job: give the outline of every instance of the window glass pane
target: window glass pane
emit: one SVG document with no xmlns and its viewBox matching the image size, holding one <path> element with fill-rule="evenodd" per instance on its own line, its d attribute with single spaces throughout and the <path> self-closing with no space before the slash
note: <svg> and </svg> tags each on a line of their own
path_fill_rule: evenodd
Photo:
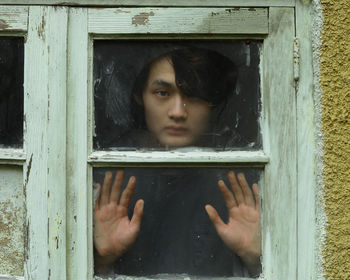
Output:
<svg viewBox="0 0 350 280">
<path fill-rule="evenodd" d="M 0 167 L 0 260 L 1 258 L 0 267 L 0 275 L 12 275 L 21 276 L 23 275 L 24 259 L 24 203 L 22 167 Z"/>
<path fill-rule="evenodd" d="M 23 60 L 24 54 L 24 38 L 4 37 L 0 37 L 0 147 L 21 147 L 23 143 L 23 72 L 24 64 Z"/>
<path fill-rule="evenodd" d="M 237 149 L 258 149 L 262 146 L 259 126 L 260 100 L 259 59 L 262 41 L 232 40 L 198 41 L 179 41 L 95 40 L 94 45 L 94 85 L 95 129 L 94 148 L 103 150 L 149 148 L 158 150 L 188 146 L 207 147 L 226 150 Z"/>
<path fill-rule="evenodd" d="M 255 197 L 251 188 L 254 183 L 259 183 L 261 169 L 235 169 L 233 174 L 229 169 L 215 168 L 130 168 L 120 169 L 116 174 L 116 169 L 94 168 L 94 182 L 102 184 L 102 191 L 98 191 L 94 215 L 95 274 L 114 274 L 145 276 L 164 274 L 182 274 L 200 276 L 229 276 L 252 277 L 260 274 L 260 207 L 254 198 L 258 196 L 257 186 L 252 187 L 256 193 Z M 209 217 L 207 211 L 215 218 L 215 211 L 208 204 L 215 208 L 226 225 L 219 223 L 217 229 L 222 231 L 219 235 Z M 219 190 L 218 183 L 221 179 L 230 188 L 224 194 Z M 137 223 L 143 204 L 144 208 L 139 234 Z M 249 260 L 239 257 L 247 254 L 250 256 Z M 118 192 L 118 186 L 123 188 L 122 196 Z M 132 175 L 137 181 L 129 181 Z M 129 191 L 136 186 L 132 195 Z M 127 209 L 127 202 L 130 198 L 130 204 Z M 238 184 L 233 183 L 238 177 Z M 246 181 L 241 177 L 245 174 Z M 113 176 L 119 180 L 114 181 Z"/>
</svg>

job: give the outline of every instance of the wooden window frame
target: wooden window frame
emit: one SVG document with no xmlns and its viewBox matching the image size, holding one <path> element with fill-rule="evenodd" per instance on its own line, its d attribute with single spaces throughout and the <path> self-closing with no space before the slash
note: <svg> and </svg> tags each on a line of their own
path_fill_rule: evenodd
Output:
<svg viewBox="0 0 350 280">
<path fill-rule="evenodd" d="M 253 167 L 257 166 L 265 167 L 263 183 L 265 187 L 262 192 L 263 202 L 262 226 L 263 250 L 263 270 L 267 280 L 277 274 L 279 278 L 296 277 L 296 188 L 280 189 L 281 185 L 296 186 L 296 130 L 294 74 L 293 62 L 294 8 L 259 8 L 251 9 L 243 8 L 238 10 L 221 8 L 187 8 L 185 13 L 181 8 L 100 8 L 98 9 L 81 9 L 82 16 L 71 16 L 76 20 L 81 19 L 81 22 L 73 24 L 74 28 L 78 26 L 82 29 L 71 33 L 83 35 L 75 42 L 83 42 L 84 46 L 70 45 L 76 52 L 69 57 L 74 57 L 74 63 L 69 64 L 73 73 L 87 73 L 80 81 L 75 77 L 69 85 L 74 87 L 69 90 L 75 94 L 68 95 L 75 99 L 71 103 L 77 106 L 71 109 L 72 114 L 78 114 L 80 118 L 72 117 L 68 124 L 76 121 L 68 135 L 75 135 L 71 149 L 74 149 L 80 135 L 87 135 L 85 151 L 80 157 L 75 153 L 72 159 L 75 172 L 79 169 L 80 179 L 76 176 L 72 176 L 73 181 L 68 185 L 68 189 L 76 188 L 73 197 L 82 196 L 82 190 L 87 201 L 77 202 L 77 211 L 74 216 L 83 216 L 87 218 L 82 224 L 68 231 L 72 234 L 82 227 L 90 229 L 82 240 L 79 231 L 72 240 L 77 251 L 81 248 L 87 251 L 89 258 L 79 265 L 79 274 L 72 274 L 72 278 L 93 277 L 92 243 L 92 189 L 82 185 L 92 186 L 92 167 L 97 166 L 125 166 L 138 164 L 142 166 L 189 164 L 195 166 L 199 163 L 206 166 L 226 162 L 236 165 L 244 164 Z M 188 38 L 193 35 L 207 37 L 210 28 L 211 36 L 218 38 L 247 38 L 264 40 L 261 58 L 261 80 L 262 108 L 261 125 L 264 147 L 261 151 L 243 152 L 209 152 L 205 153 L 191 152 L 154 152 L 146 154 L 143 152 L 93 151 L 92 144 L 94 125 L 92 82 L 93 39 L 111 39 L 156 38 L 169 38 L 172 34 L 182 38 Z M 143 19 L 143 24 L 134 24 L 138 15 L 149 15 L 147 19 Z M 282 266 L 278 263 L 281 258 L 290 260 L 290 266 Z M 284 72 L 274 70 L 271 65 L 283 65 Z M 75 132 L 77 127 L 85 130 L 80 133 Z M 229 28 L 232 24 L 236 24 L 236 28 Z M 80 87 L 84 82 L 88 88 Z M 288 222 L 284 221 L 288 212 Z M 211 21 L 204 21 L 211 16 Z M 284 222 L 284 227 L 277 226 Z M 281 126 L 285 132 L 280 133 Z M 286 115 L 286 107 L 290 109 Z M 276 56 L 276 51 L 282 55 Z M 182 22 L 181 26 L 176 22 Z M 192 20 L 182 21 L 189 18 Z M 68 151 L 70 146 L 68 141 Z"/>
<path fill-rule="evenodd" d="M 113 30 L 106 32 L 91 21 L 94 13 L 103 15 L 103 9 L 72 7 L 82 5 L 98 5 L 93 1 L 82 1 L 68 2 L 62 7 L 54 7 L 55 1 L 32 1 L 29 7 L 25 1 L 0 1 L 0 17 L 4 19 L 3 11 L 19 11 L 19 25 L 0 26 L 0 34 L 12 36 L 20 35 L 25 37 L 25 107 L 24 144 L 23 149 L 0 149 L 0 165 L 23 165 L 23 181 L 26 198 L 26 210 L 25 279 L 93 279 L 92 216 L 92 166 L 121 165 L 133 164 L 141 159 L 137 154 L 128 161 L 118 159 L 122 153 L 104 153 L 92 151 L 93 114 L 92 109 L 92 38 L 120 38 L 122 31 Z M 315 207 L 314 136 L 309 132 L 313 122 L 313 110 L 308 109 L 313 106 L 312 93 L 311 42 L 309 36 L 311 21 L 308 4 L 295 1 L 270 0 L 262 2 L 251 1 L 220 2 L 221 9 L 239 7 L 269 7 L 260 9 L 268 9 L 268 33 L 249 31 L 237 28 L 229 35 L 216 31 L 218 36 L 231 36 L 235 38 L 253 38 L 264 39 L 261 63 L 261 85 L 263 109 L 262 113 L 263 151 L 255 152 L 237 152 L 218 155 L 175 154 L 171 156 L 163 153 L 164 159 L 173 162 L 230 162 L 239 165 L 243 163 L 256 166 L 265 165 L 262 220 L 263 226 L 263 279 L 315 279 L 315 230 L 314 211 Z M 185 6 L 190 5 L 189 9 L 220 9 L 208 2 L 191 0 L 185 3 L 178 0 L 174 5 Z M 125 0 L 118 9 L 125 6 L 124 11 L 150 8 L 126 8 L 139 5 L 131 0 Z M 158 9 L 178 9 L 164 0 Z M 282 94 L 275 85 L 281 81 L 288 90 Z M 297 36 L 302 43 L 300 48 L 293 48 L 293 38 Z M 98 1 L 101 6 L 118 6 L 113 2 Z M 293 117 L 287 118 L 285 112 L 286 108 L 291 109 Z M 162 162 L 158 154 L 150 162 Z M 282 134 L 289 135 L 289 141 L 283 141 Z M 122 36 L 134 36 L 138 32 L 128 33 Z M 7 279 L 21 279 L 6 275 Z M 8 17 L 8 22 L 14 19 L 13 15 Z M 279 114 L 273 108 L 278 108 Z"/>
</svg>

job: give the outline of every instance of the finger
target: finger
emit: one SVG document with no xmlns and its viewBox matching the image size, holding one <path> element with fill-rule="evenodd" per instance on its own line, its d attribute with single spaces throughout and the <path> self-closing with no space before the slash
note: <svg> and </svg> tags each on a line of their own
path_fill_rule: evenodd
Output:
<svg viewBox="0 0 350 280">
<path fill-rule="evenodd" d="M 128 208 L 129 204 L 130 201 L 136 185 L 136 178 L 133 176 L 131 176 L 129 180 L 128 184 L 124 191 L 122 193 L 121 198 L 119 204 L 121 206 Z"/>
<path fill-rule="evenodd" d="M 105 205 L 109 203 L 110 194 L 110 190 L 112 178 L 113 176 L 112 172 L 108 171 L 105 174 L 105 176 L 103 186 L 101 192 L 100 202 L 100 206 L 101 206 Z"/>
<path fill-rule="evenodd" d="M 232 193 L 227 187 L 225 183 L 221 180 L 219 180 L 218 183 L 219 188 L 224 199 L 226 204 L 227 208 L 230 209 L 237 206 L 237 204 L 234 197 Z"/>
<path fill-rule="evenodd" d="M 252 185 L 255 201 L 255 209 L 259 210 L 260 212 L 260 203 L 259 192 L 259 188 L 257 184 L 255 183 L 254 182 L 253 187 Z"/>
<path fill-rule="evenodd" d="M 138 230 L 139 230 L 141 223 L 143 215 L 144 205 L 144 201 L 139 199 L 135 205 L 133 215 L 130 224 Z"/>
<path fill-rule="evenodd" d="M 222 220 L 219 215 L 215 209 L 215 208 L 210 205 L 206 205 L 205 208 L 206 211 L 209 217 L 209 218 L 216 229 L 216 230 L 218 233 L 221 232 L 226 225 L 225 224 Z"/>
<path fill-rule="evenodd" d="M 244 203 L 244 198 L 243 193 L 241 187 L 237 181 L 235 174 L 233 171 L 229 171 L 228 174 L 228 178 L 232 188 L 234 195 L 236 199 L 236 201 L 238 205 Z"/>
<path fill-rule="evenodd" d="M 238 180 L 242 190 L 244 198 L 245 204 L 251 207 L 255 207 L 255 203 L 254 201 L 253 194 L 247 182 L 244 174 L 243 173 L 239 173 L 237 176 Z"/>
<path fill-rule="evenodd" d="M 95 204 L 95 210 L 99 210 L 100 206 L 99 208 L 100 201 L 101 187 L 101 186 L 98 182 L 97 187 L 96 199 Z"/>
<path fill-rule="evenodd" d="M 119 198 L 120 192 L 122 186 L 124 175 L 124 170 L 122 169 L 117 171 L 113 185 L 111 190 L 110 201 L 117 203 Z"/>
</svg>

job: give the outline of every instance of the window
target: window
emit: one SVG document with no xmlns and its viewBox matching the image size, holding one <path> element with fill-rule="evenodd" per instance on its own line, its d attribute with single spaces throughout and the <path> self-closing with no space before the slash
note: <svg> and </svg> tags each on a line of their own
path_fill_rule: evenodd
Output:
<svg viewBox="0 0 350 280">
<path fill-rule="evenodd" d="M 147 137 L 147 130 L 141 116 L 145 104 L 139 106 L 138 101 L 142 98 L 139 93 L 140 87 L 144 87 L 146 73 L 150 63 L 163 57 L 172 56 L 176 63 L 176 78 L 182 91 L 186 91 L 189 98 L 183 100 L 187 106 L 191 105 L 191 100 L 200 99 L 210 103 L 212 114 L 210 121 L 210 125 L 205 132 L 201 133 L 200 142 L 195 145 L 202 147 L 213 147 L 218 150 L 230 150 L 234 149 L 255 150 L 261 148 L 261 136 L 259 124 L 260 106 L 261 108 L 259 69 L 261 41 L 243 40 L 184 40 L 169 40 L 94 40 L 94 109 L 95 125 L 94 150 L 101 150 L 149 148 L 158 150 L 166 147 L 151 145 L 151 139 L 145 140 L 136 138 Z M 174 88 L 167 84 L 159 84 L 159 77 L 155 76 L 153 82 L 158 82 L 149 90 L 156 90 L 165 103 L 167 97 L 171 98 L 176 93 Z M 202 59 L 200 63 L 194 64 L 190 70 L 184 57 Z M 197 75 L 204 81 L 196 85 Z M 189 77 L 191 71 L 199 71 L 196 75 Z M 200 96 L 193 93 L 205 91 Z M 137 100 L 131 97 L 137 93 Z M 161 105 L 161 98 L 156 106 Z"/>
<path fill-rule="evenodd" d="M 0 104 L 1 108 L 1 116 L 0 133 L 1 145 L 8 147 L 8 146 L 15 147 L 21 146 L 23 142 L 23 43 L 23 38 L 13 37 L 0 37 L 0 48 L 1 56 L 0 60 L 1 64 L 1 98 Z"/>
<path fill-rule="evenodd" d="M 311 79 L 298 82 L 298 65 L 293 64 L 293 42 L 296 35 L 309 37 L 300 31 L 307 8 L 292 1 L 271 0 L 264 4 L 254 1 L 214 5 L 193 0 L 185 4 L 164 3 L 157 7 L 147 7 L 131 1 L 125 4 L 112 3 L 107 7 L 77 7 L 85 3 L 56 7 L 38 1 L 28 6 L 1 6 L 0 15 L 11 14 L 1 18 L 6 24 L 0 26 L 1 36 L 22 38 L 24 46 L 23 141 L 13 146 L 5 144 L 0 150 L 1 178 L 15 177 L 13 184 L 19 184 L 21 173 L 17 166 L 23 166 L 23 181 L 25 202 L 24 257 L 24 278 L 43 279 L 49 278 L 88 279 L 94 279 L 93 224 L 93 181 L 100 181 L 104 171 L 123 167 L 130 174 L 137 169 L 140 173 L 150 171 L 153 175 L 165 170 L 172 174 L 181 168 L 195 173 L 222 174 L 231 169 L 244 171 L 251 182 L 259 181 L 261 205 L 262 267 L 264 279 L 295 279 L 305 271 L 303 260 L 311 261 L 313 253 L 304 251 L 301 245 L 314 238 L 306 234 L 307 221 L 299 206 L 306 200 L 296 194 L 304 192 L 303 181 L 308 176 L 302 173 L 303 160 L 309 162 L 311 136 L 302 135 L 306 125 L 302 117 L 310 117 L 305 106 L 312 104 L 307 89 Z M 236 109 L 251 110 L 250 129 L 245 143 L 210 147 L 202 145 L 189 149 L 164 149 L 157 147 L 135 147 L 107 142 L 109 126 L 104 129 L 100 126 L 109 123 L 105 119 L 100 122 L 99 117 L 109 115 L 97 113 L 105 107 L 99 103 L 100 94 L 97 76 L 99 59 L 106 61 L 104 48 L 124 48 L 132 52 L 143 44 L 180 43 L 199 45 L 223 45 L 220 54 L 241 44 L 233 53 L 233 62 L 240 58 L 239 52 L 256 49 L 250 63 L 255 59 L 254 82 L 246 84 L 256 93 L 246 102 L 252 105 Z M 118 139 L 120 132 L 116 130 L 113 135 Z M 96 56 L 100 47 L 102 58 Z M 301 48 L 308 58 L 308 50 Z M 116 120 L 111 118 L 113 129 Z M 93 1 L 92 5 L 104 5 Z M 10 270 L 3 273 L 14 275 Z"/>
<path fill-rule="evenodd" d="M 134 151 L 152 155 L 152 151 L 173 152 L 181 152 L 185 158 L 188 151 L 198 156 L 203 150 L 212 153 L 216 151 L 253 150 L 261 148 L 261 137 L 259 124 L 260 100 L 259 62 L 261 42 L 236 40 L 152 40 L 107 40 L 94 41 L 94 82 L 95 150 Z M 135 241 L 131 240 L 135 235 L 130 233 L 125 236 L 127 243 L 132 242 L 123 256 L 113 262 L 105 254 L 117 253 L 119 238 L 123 235 L 125 216 L 111 224 L 116 216 L 109 213 L 125 211 L 120 207 L 115 209 L 108 207 L 104 188 L 109 188 L 108 183 L 102 184 L 94 215 L 95 272 L 106 272 L 107 266 L 119 274 L 147 276 L 161 274 L 187 274 L 199 276 L 240 276 L 257 274 L 260 269 L 260 241 L 258 212 L 253 194 L 248 186 L 246 198 L 249 207 L 246 211 L 232 206 L 231 227 L 236 224 L 236 231 L 257 231 L 243 234 L 254 246 L 254 265 L 245 266 L 233 250 L 243 255 L 230 239 L 220 238 L 205 211 L 207 203 L 220 210 L 221 216 L 227 223 L 228 219 L 225 202 L 217 186 L 219 180 L 224 180 L 229 187 L 232 183 L 227 182 L 228 170 L 219 165 L 214 170 L 188 163 L 188 168 L 173 168 L 170 162 L 162 168 L 154 169 L 140 164 L 140 168 L 125 168 L 126 179 L 135 175 L 137 188 L 131 198 L 128 217 L 132 220 L 132 211 L 138 198 L 144 201 L 144 212 L 139 232 Z M 259 180 L 260 171 L 247 169 L 243 172 L 249 175 L 250 186 Z M 102 183 L 105 170 L 94 167 L 94 183 Z M 244 218 L 255 226 L 247 227 L 239 218 Z M 120 234 L 114 236 L 110 229 L 114 227 Z M 249 210 L 254 210 L 254 217 L 250 218 Z M 243 211 L 235 217 L 234 211 Z M 119 204 L 124 205 L 122 195 Z M 240 190 L 236 190 L 237 200 Z M 118 188 L 113 186 L 111 193 Z"/>
<path fill-rule="evenodd" d="M 24 43 L 23 32 L 27 30 L 26 19 L 26 9 L 18 8 L 8 8 L 0 7 L 1 20 L 1 24 L 6 26 L 7 32 L 1 32 L 0 37 L 0 149 L 0 218 L 0 242 L 2 248 L 0 254 L 2 260 L 0 267 L 0 274 L 10 274 L 19 276 L 23 276 L 24 258 L 24 224 L 25 212 L 24 195 L 22 185 L 23 178 L 22 173 L 22 166 L 24 160 L 23 151 L 23 104 L 24 96 L 23 92 L 24 52 Z"/>
<path fill-rule="evenodd" d="M 86 118 L 88 125 L 86 129 L 88 137 L 86 149 L 88 154 L 87 173 L 89 180 L 88 186 L 92 184 L 92 166 L 97 173 L 97 167 L 128 167 L 133 166 L 146 167 L 157 166 L 180 167 L 184 165 L 191 167 L 218 167 L 228 165 L 232 167 L 258 167 L 263 168 L 263 178 L 261 182 L 263 203 L 262 207 L 263 267 L 268 273 L 268 268 L 273 266 L 274 258 L 268 258 L 272 254 L 277 253 L 273 248 L 288 236 L 290 242 L 297 242 L 294 228 L 296 221 L 296 205 L 294 189 L 289 189 L 289 199 L 285 200 L 284 191 L 280 187 L 284 181 L 289 185 L 294 185 L 295 176 L 295 169 L 289 165 L 284 168 L 279 156 L 284 153 L 288 163 L 295 162 L 296 149 L 294 137 L 288 137 L 295 134 L 295 95 L 292 56 L 288 53 L 293 52 L 293 43 L 289 45 L 285 42 L 292 42 L 294 37 L 294 9 L 271 9 L 259 8 L 252 11 L 245 9 L 236 10 L 232 9 L 218 9 L 200 8 L 186 9 L 185 15 L 182 9 L 173 8 L 141 9 L 125 9 L 94 9 L 88 10 L 88 22 L 85 40 L 90 45 L 89 52 L 85 53 L 85 59 L 80 52 L 81 61 L 86 61 L 88 57 L 93 58 L 94 50 L 102 40 L 128 42 L 140 38 L 140 32 L 143 40 L 192 39 L 193 33 L 198 33 L 197 38 L 207 41 L 211 39 L 207 34 L 210 26 L 217 39 L 233 40 L 238 39 L 262 40 L 260 71 L 261 87 L 261 114 L 260 123 L 263 147 L 255 150 L 217 151 L 186 152 L 176 151 L 155 151 L 151 153 L 136 151 L 115 150 L 109 151 L 93 150 L 93 137 L 96 125 L 97 138 L 99 131 L 98 123 L 93 122 L 96 109 L 93 96 L 93 63 L 91 58 L 89 69 L 90 83 L 88 89 L 90 98 L 87 100 L 89 109 Z M 273 224 L 278 224 L 277 219 L 285 220 L 272 209 L 281 209 L 282 212 L 287 207 L 290 218 L 283 228 L 276 230 L 271 228 Z M 178 16 L 186 18 L 191 18 L 191 22 L 185 21 L 180 31 L 176 24 L 172 24 L 172 17 L 175 21 Z M 296 259 L 295 252 L 290 248 L 282 253 L 286 259 Z M 276 73 L 271 66 L 281 64 L 286 66 L 283 72 Z M 226 26 L 231 26 L 233 22 L 240 22 L 243 16 L 245 21 L 243 25 L 235 24 L 236 29 L 231 29 Z M 285 266 L 279 273 L 287 273 Z M 195 25 L 204 23 L 199 30 Z M 288 277 L 296 272 L 288 271 Z M 86 197 L 92 197 L 91 193 L 86 193 Z M 251 17 L 247 16 L 250 12 L 255 14 Z M 93 213 L 91 207 L 87 213 Z M 253 19 L 247 24 L 246 19 Z M 79 125 L 84 124 L 80 118 Z M 141 25 L 140 14 L 143 20 Z M 284 128 L 281 134 L 280 127 Z"/>
</svg>

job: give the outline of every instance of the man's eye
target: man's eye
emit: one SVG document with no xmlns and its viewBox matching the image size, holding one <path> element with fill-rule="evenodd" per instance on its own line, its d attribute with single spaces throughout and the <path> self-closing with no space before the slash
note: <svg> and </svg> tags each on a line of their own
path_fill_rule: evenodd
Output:
<svg viewBox="0 0 350 280">
<path fill-rule="evenodd" d="M 156 89 L 155 94 L 160 97 L 165 97 L 169 96 L 169 93 L 167 91 L 161 90 L 157 90 Z"/>
</svg>

